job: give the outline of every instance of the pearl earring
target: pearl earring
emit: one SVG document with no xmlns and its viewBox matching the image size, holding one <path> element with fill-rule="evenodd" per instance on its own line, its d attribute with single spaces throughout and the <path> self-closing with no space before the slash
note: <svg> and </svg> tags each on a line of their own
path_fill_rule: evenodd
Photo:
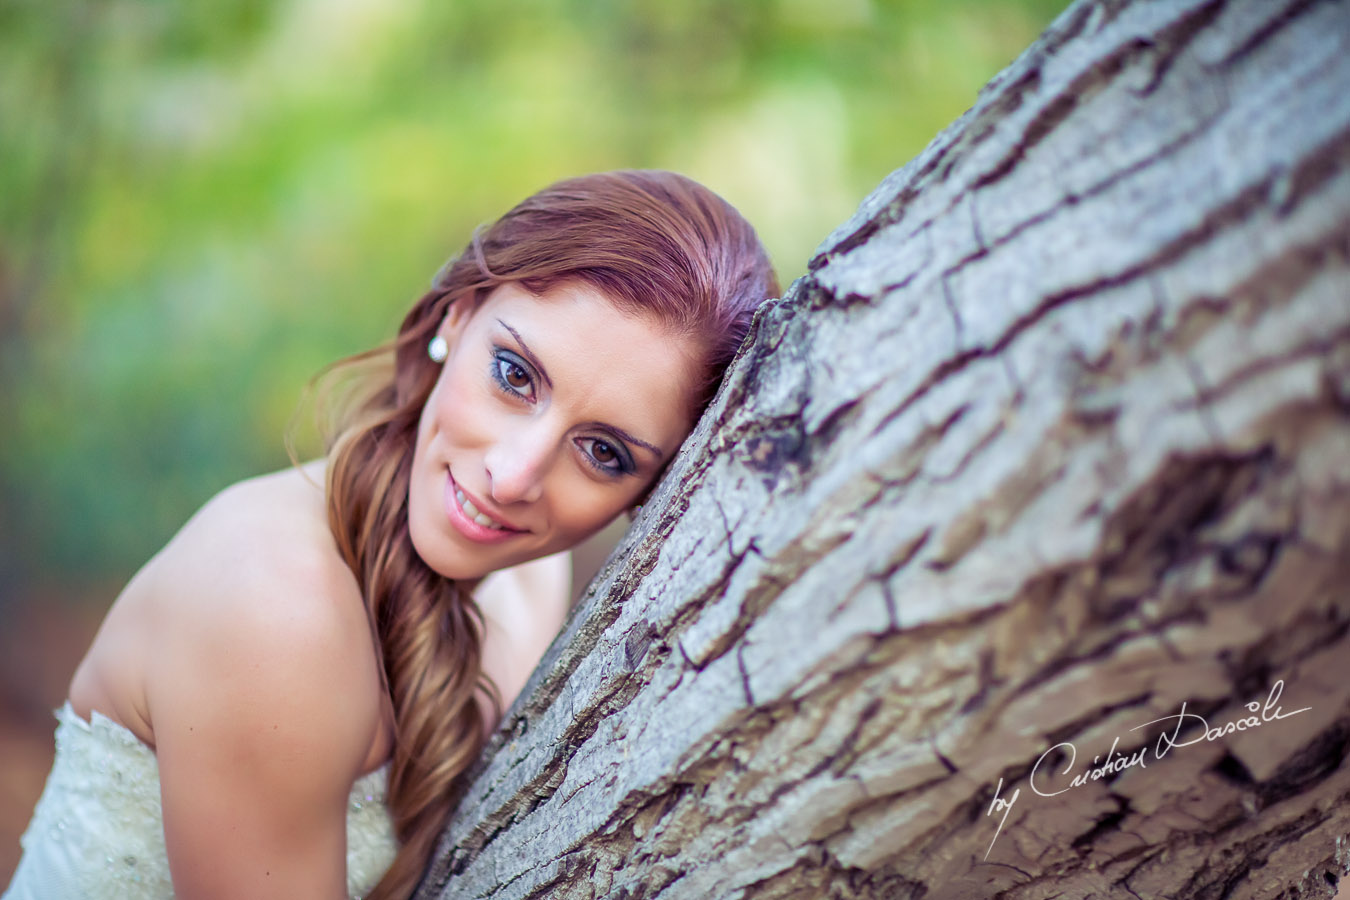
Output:
<svg viewBox="0 0 1350 900">
<path fill-rule="evenodd" d="M 448 345 L 446 340 L 443 336 L 437 335 L 430 340 L 427 350 L 428 355 L 433 362 L 438 363 L 443 363 L 446 359 L 448 355 Z"/>
</svg>

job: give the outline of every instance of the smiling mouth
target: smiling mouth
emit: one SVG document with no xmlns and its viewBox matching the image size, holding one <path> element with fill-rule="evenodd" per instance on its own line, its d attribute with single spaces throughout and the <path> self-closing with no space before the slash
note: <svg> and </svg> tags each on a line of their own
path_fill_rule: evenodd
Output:
<svg viewBox="0 0 1350 900">
<path fill-rule="evenodd" d="M 513 531 L 517 530 L 503 525 L 477 509 L 456 484 L 455 491 L 455 497 L 467 517 L 478 524 L 491 529 L 503 531 Z"/>
<path fill-rule="evenodd" d="M 460 531 L 472 539 L 494 541 L 507 539 L 510 535 L 525 534 L 528 530 L 517 528 L 504 522 L 479 509 L 470 497 L 456 482 L 452 473 L 447 470 L 445 474 L 446 478 L 444 500 L 447 514 L 458 523 Z"/>
</svg>

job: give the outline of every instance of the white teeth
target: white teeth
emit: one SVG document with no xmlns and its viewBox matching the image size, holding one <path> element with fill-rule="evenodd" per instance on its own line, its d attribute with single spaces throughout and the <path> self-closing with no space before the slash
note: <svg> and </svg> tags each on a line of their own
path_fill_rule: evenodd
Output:
<svg viewBox="0 0 1350 900">
<path fill-rule="evenodd" d="M 480 513 L 474 505 L 466 497 L 460 488 L 456 488 L 456 497 L 465 513 L 470 519 L 483 526 L 498 530 L 502 530 L 503 526 L 491 519 L 486 514 Z"/>
</svg>

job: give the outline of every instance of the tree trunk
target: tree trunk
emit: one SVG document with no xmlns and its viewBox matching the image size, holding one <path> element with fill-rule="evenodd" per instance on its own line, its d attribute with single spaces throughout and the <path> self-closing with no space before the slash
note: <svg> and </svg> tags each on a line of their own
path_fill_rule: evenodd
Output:
<svg viewBox="0 0 1350 900">
<path fill-rule="evenodd" d="M 1350 5 L 1340 0 L 1097 0 L 1076 3 L 913 162 L 891 175 L 822 246 L 805 276 L 760 314 L 719 396 L 555 643 L 476 769 L 419 896 L 425 898 L 955 898 L 1331 896 L 1350 854 L 1350 316 Z"/>
</svg>

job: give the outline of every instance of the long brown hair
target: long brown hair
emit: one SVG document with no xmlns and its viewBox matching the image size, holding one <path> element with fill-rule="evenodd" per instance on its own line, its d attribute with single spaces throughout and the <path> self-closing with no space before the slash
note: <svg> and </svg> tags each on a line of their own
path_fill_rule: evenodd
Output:
<svg viewBox="0 0 1350 900">
<path fill-rule="evenodd" d="M 338 410 L 327 442 L 327 499 L 329 524 L 341 554 L 357 578 L 369 612 L 385 684 L 393 703 L 395 731 L 387 800 L 401 846 L 396 859 L 369 897 L 408 897 L 416 887 L 455 801 L 457 779 L 479 753 L 483 741 L 474 692 L 482 684 L 501 708 L 481 669 L 482 617 L 470 593 L 477 584 L 449 580 L 432 571 L 415 552 L 408 531 L 408 488 L 418 421 L 440 371 L 425 350 L 452 303 L 483 295 L 502 282 L 516 282 L 536 294 L 570 279 L 595 287 L 621 311 L 648 315 L 679 333 L 693 335 L 704 350 L 704 377 L 692 402 L 699 413 L 712 397 L 760 302 L 779 293 L 772 267 L 751 226 L 725 200 L 690 179 L 669 172 L 627 170 L 563 180 L 531 196 L 483 231 L 442 269 L 405 318 L 397 337 L 389 344 L 338 362 L 329 371 L 363 371 L 363 389 Z"/>
</svg>

